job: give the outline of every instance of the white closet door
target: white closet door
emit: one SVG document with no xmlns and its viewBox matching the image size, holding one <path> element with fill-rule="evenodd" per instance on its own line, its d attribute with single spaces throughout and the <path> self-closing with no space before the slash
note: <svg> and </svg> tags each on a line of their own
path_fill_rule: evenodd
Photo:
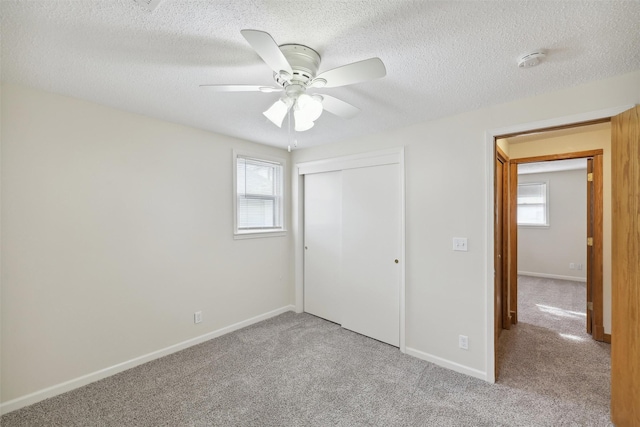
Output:
<svg viewBox="0 0 640 427">
<path fill-rule="evenodd" d="M 342 228 L 342 194 L 341 171 L 305 175 L 304 182 L 305 187 L 304 198 L 304 222 L 305 226 L 304 239 L 304 311 L 337 323 L 341 323 L 342 305 L 342 291 L 340 287 L 340 275 Z"/>
<path fill-rule="evenodd" d="M 341 275 L 343 306 L 341 321 L 343 327 L 392 345 L 399 346 L 399 331 L 400 327 L 399 310 L 400 278 L 401 273 L 399 259 L 401 252 L 401 186 L 400 167 L 398 164 L 342 170 L 342 242 Z"/>
</svg>

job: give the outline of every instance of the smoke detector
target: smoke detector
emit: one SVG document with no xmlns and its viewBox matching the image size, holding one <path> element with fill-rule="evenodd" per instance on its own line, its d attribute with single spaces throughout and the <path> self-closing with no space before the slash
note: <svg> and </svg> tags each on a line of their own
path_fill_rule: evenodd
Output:
<svg viewBox="0 0 640 427">
<path fill-rule="evenodd" d="M 533 52 L 526 54 L 522 56 L 518 59 L 518 67 L 523 68 L 528 68 L 533 67 L 539 64 L 542 59 L 546 56 L 545 50 L 538 50 Z"/>
</svg>

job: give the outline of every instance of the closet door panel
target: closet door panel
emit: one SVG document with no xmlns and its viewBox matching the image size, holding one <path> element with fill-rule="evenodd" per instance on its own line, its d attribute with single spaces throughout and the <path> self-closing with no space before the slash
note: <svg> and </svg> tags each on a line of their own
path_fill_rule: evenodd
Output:
<svg viewBox="0 0 640 427">
<path fill-rule="evenodd" d="M 342 291 L 340 287 L 340 276 L 342 229 L 342 194 L 341 171 L 305 175 L 304 212 L 305 233 L 304 238 L 304 311 L 337 323 L 341 323 L 342 303 Z"/>
<path fill-rule="evenodd" d="M 341 269 L 342 296 L 344 309 L 341 316 L 341 323 L 343 327 L 395 346 L 399 346 L 399 328 L 400 263 L 401 233 L 401 187 L 400 166 L 396 164 L 346 170 L 342 171 L 342 244 Z"/>
</svg>

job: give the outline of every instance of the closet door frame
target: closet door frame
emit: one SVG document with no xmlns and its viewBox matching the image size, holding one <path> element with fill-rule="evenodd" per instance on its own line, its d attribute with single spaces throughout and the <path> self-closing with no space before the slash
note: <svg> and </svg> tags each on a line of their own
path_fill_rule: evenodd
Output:
<svg viewBox="0 0 640 427">
<path fill-rule="evenodd" d="M 406 353 L 405 336 L 405 319 L 406 293 L 405 288 L 406 266 L 405 239 L 405 182 L 404 147 L 396 148 L 369 152 L 314 161 L 296 163 L 294 170 L 292 198 L 293 220 L 292 228 L 294 236 L 295 292 L 295 305 L 297 313 L 303 313 L 304 276 L 304 175 L 315 173 L 338 171 L 366 167 L 398 164 L 400 176 L 400 211 L 401 229 L 400 266 L 399 325 L 400 351 Z"/>
</svg>

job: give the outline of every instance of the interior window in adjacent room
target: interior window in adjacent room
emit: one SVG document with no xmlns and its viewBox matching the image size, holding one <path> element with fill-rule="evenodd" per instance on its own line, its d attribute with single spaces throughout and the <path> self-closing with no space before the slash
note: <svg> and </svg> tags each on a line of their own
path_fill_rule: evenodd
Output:
<svg viewBox="0 0 640 427">
<path fill-rule="evenodd" d="M 254 237 L 280 235 L 284 234 L 284 175 L 285 163 L 284 159 L 268 158 L 261 156 L 247 155 L 234 152 L 235 186 L 234 214 L 235 220 L 235 226 L 234 235 L 239 238 L 244 237 Z"/>
<path fill-rule="evenodd" d="M 517 221 L 518 225 L 531 226 L 549 226 L 548 182 L 528 182 L 518 184 L 517 203 Z"/>
</svg>

